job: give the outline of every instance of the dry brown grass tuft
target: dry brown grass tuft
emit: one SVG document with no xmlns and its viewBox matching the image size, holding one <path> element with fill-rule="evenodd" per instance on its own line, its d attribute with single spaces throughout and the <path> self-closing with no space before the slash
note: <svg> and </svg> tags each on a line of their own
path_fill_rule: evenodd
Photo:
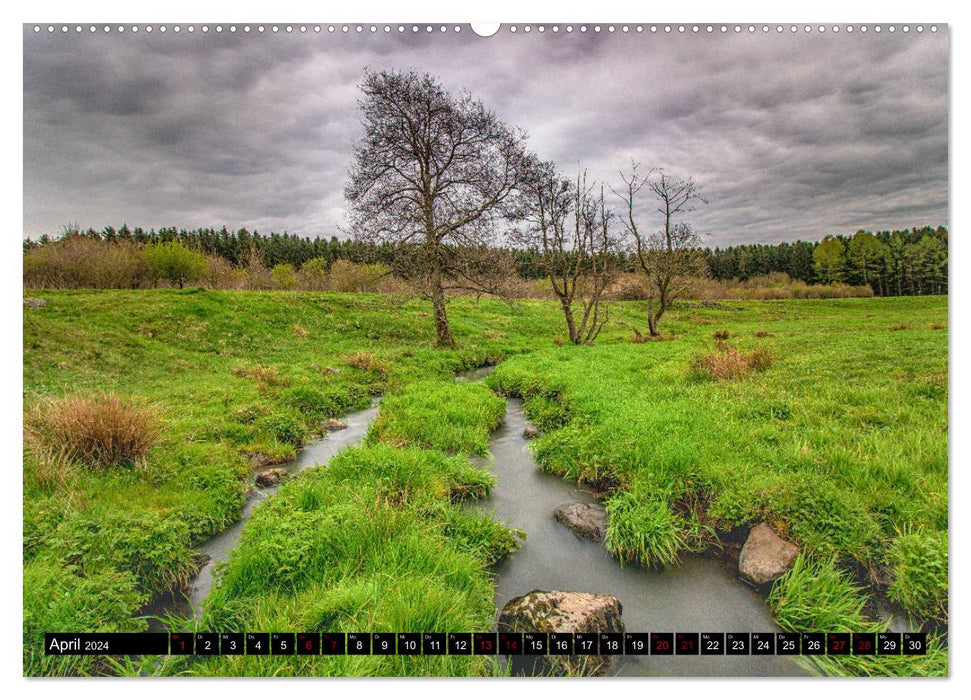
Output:
<svg viewBox="0 0 971 700">
<path fill-rule="evenodd" d="M 739 380 L 752 372 L 761 372 L 771 366 L 773 359 L 771 351 L 766 348 L 757 348 L 748 353 L 730 346 L 726 343 L 719 343 L 715 352 L 697 357 L 692 363 L 691 369 L 695 374 L 710 378 L 731 381 Z"/>
<path fill-rule="evenodd" d="M 38 445 L 30 451 L 30 457 L 25 460 L 24 467 L 25 483 L 31 483 L 41 491 L 56 491 L 63 490 L 73 483 L 77 475 L 77 466 L 64 451 Z"/>
<path fill-rule="evenodd" d="M 935 323 L 930 326 L 931 331 L 932 330 L 946 330 L 947 328 L 947 324 Z"/>
<path fill-rule="evenodd" d="M 308 337 L 309 333 L 306 329 L 299 325 L 295 325 L 293 329 L 293 334 L 298 337 L 303 338 Z"/>
<path fill-rule="evenodd" d="M 24 418 L 25 441 L 43 465 L 39 468 L 44 471 L 63 470 L 66 461 L 73 461 L 95 469 L 104 470 L 122 465 L 141 466 L 148 451 L 157 441 L 160 431 L 158 417 L 154 410 L 136 406 L 113 395 L 101 394 L 94 396 L 76 395 L 54 400 L 50 399 L 39 402 Z M 53 477 L 51 473 L 38 476 L 48 484 Z"/>
<path fill-rule="evenodd" d="M 343 361 L 350 366 L 368 372 L 374 372 L 381 375 L 387 374 L 387 366 L 379 360 L 370 352 L 357 352 L 344 356 Z"/>
<path fill-rule="evenodd" d="M 730 331 L 726 329 L 722 329 L 714 332 L 712 337 L 716 340 L 727 340 L 731 335 Z"/>
<path fill-rule="evenodd" d="M 754 336 L 759 338 L 772 337 L 774 334 L 768 331 L 760 329 L 754 332 Z"/>
<path fill-rule="evenodd" d="M 262 392 L 271 387 L 288 386 L 290 381 L 286 376 L 282 375 L 277 368 L 267 366 L 259 365 L 252 368 L 237 368 L 233 370 L 233 374 L 238 377 L 247 378 L 252 378 L 256 380 L 258 390 Z"/>
<path fill-rule="evenodd" d="M 910 326 L 907 324 L 895 324 L 890 327 L 889 331 L 900 331 L 909 330 Z"/>
</svg>

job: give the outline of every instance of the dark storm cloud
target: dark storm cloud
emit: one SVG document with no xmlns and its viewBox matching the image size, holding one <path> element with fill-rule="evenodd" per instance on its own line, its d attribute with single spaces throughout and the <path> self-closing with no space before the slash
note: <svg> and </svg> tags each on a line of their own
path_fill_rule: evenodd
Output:
<svg viewBox="0 0 971 700">
<path fill-rule="evenodd" d="M 632 160 L 696 177 L 710 202 L 690 215 L 697 229 L 711 233 L 708 244 L 819 238 L 828 233 L 947 222 L 948 47 L 946 34 L 698 35 L 504 33 L 485 40 L 469 33 L 282 34 L 38 34 L 24 28 L 24 235 L 56 234 L 63 225 L 222 226 L 331 235 L 343 221 L 342 189 L 359 129 L 358 88 L 365 67 L 427 70 L 453 89 L 467 87 L 505 119 L 528 130 L 532 148 L 568 173 L 581 166 L 611 183 Z"/>
</svg>

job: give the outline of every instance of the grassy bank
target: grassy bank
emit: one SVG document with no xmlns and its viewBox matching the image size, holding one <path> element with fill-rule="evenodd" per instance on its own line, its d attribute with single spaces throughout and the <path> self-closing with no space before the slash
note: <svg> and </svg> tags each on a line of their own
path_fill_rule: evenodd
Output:
<svg viewBox="0 0 971 700">
<path fill-rule="evenodd" d="M 618 303 L 596 347 L 556 347 L 563 320 L 549 303 L 458 299 L 449 304 L 459 350 L 433 348 L 433 322 L 426 303 L 392 296 L 315 293 L 142 290 L 86 292 L 30 292 L 48 305 L 24 311 L 24 401 L 27 414 L 63 397 L 113 395 L 154 415 L 158 436 L 142 459 L 102 469 L 61 461 L 29 442 L 24 465 L 24 662 L 27 675 L 103 672 L 97 657 L 44 658 L 38 643 L 44 630 L 143 630 L 138 611 L 152 596 L 183 584 L 196 570 L 192 547 L 239 516 L 254 464 L 289 458 L 325 422 L 384 394 L 381 413 L 363 446 L 346 452 L 328 469 L 304 473 L 257 510 L 207 604 L 205 625 L 284 630 L 400 631 L 485 626 L 494 612 L 486 565 L 516 545 L 513 532 L 453 507 L 454 499 L 480 496 L 489 486 L 488 476 L 470 467 L 467 455 L 484 453 L 503 403 L 483 387 L 448 381 L 460 369 L 506 359 L 490 381 L 497 390 L 525 395 L 529 414 L 546 432 L 534 445 L 544 468 L 611 488 L 609 546 L 624 558 L 673 563 L 679 551 L 710 545 L 711 532 L 766 519 L 798 542 L 815 563 L 828 557 L 868 572 L 914 615 L 937 617 L 946 601 L 947 465 L 947 306 L 941 298 L 763 302 L 676 309 L 665 328 L 671 340 L 631 343 L 631 325 L 642 327 L 643 304 Z M 215 660 L 169 660 L 161 673 L 459 675 L 491 672 L 477 662 L 391 659 L 270 661 L 228 657 Z M 805 625 L 805 619 L 777 601 L 779 624 Z M 728 366 L 734 379 L 714 378 Z"/>
</svg>

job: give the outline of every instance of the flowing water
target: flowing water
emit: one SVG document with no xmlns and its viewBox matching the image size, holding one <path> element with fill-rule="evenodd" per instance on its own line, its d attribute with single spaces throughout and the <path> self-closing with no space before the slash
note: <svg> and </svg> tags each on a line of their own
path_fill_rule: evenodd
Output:
<svg viewBox="0 0 971 700">
<path fill-rule="evenodd" d="M 555 507 L 570 502 L 596 503 L 596 496 L 573 483 L 542 471 L 532 458 L 522 433 L 527 424 L 521 400 L 509 398 L 504 422 L 491 438 L 492 460 L 484 461 L 498 480 L 490 496 L 475 506 L 528 533 L 522 548 L 496 565 L 496 605 L 501 609 L 509 600 L 536 589 L 612 594 L 621 602 L 626 629 L 631 632 L 778 632 L 764 599 L 717 560 L 701 556 L 685 556 L 681 566 L 661 571 L 622 565 L 599 543 L 581 539 L 554 519 Z M 806 671 L 784 656 L 615 656 L 604 675 L 639 676 L 779 676 L 806 675 Z M 514 669 L 521 668 L 528 656 L 514 661 Z"/>
<path fill-rule="evenodd" d="M 228 558 L 230 552 L 238 541 L 243 528 L 256 506 L 266 498 L 276 493 L 280 487 L 253 488 L 247 495 L 247 500 L 239 520 L 201 545 L 198 550 L 206 561 L 197 574 L 190 582 L 187 591 L 174 593 L 157 600 L 144 612 L 150 615 L 176 614 L 184 617 L 190 615 L 197 617 L 201 616 L 202 606 L 212 586 L 214 567 Z M 378 403 L 376 399 L 368 409 L 348 414 L 344 419 L 347 428 L 326 433 L 322 439 L 308 444 L 299 451 L 295 459 L 279 466 L 294 474 L 311 466 L 324 465 L 341 450 L 359 443 L 378 414 Z"/>
</svg>

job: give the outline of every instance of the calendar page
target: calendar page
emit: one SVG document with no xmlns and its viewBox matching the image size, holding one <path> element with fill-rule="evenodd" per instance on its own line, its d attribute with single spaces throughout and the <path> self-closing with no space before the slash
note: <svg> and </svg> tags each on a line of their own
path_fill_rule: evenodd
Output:
<svg viewBox="0 0 971 700">
<path fill-rule="evenodd" d="M 949 27 L 942 23 L 102 23 L 23 24 L 23 676 L 172 677 L 948 677 Z"/>
</svg>

